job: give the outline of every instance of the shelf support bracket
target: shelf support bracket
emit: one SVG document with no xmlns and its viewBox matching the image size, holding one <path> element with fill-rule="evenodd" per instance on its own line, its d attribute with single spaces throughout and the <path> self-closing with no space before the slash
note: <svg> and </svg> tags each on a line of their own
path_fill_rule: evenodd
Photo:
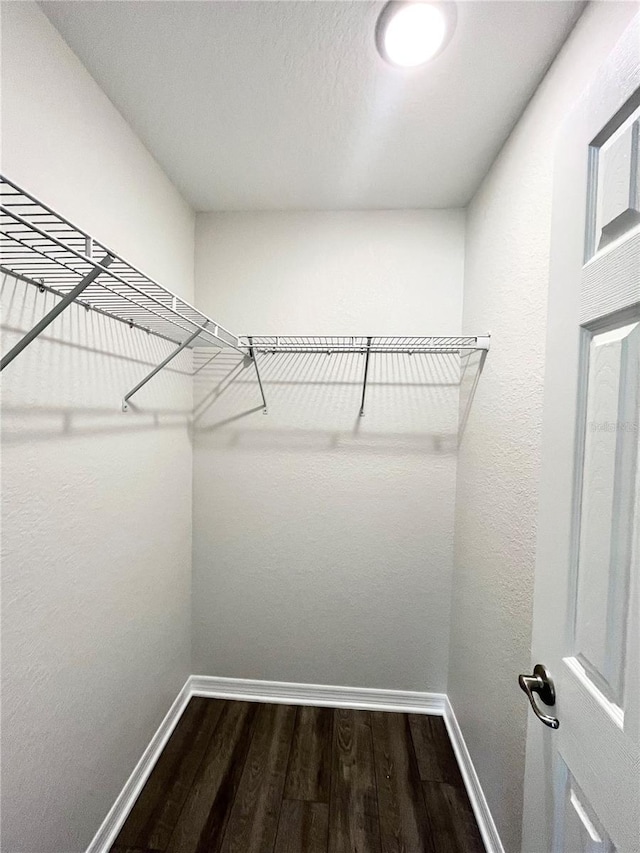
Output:
<svg viewBox="0 0 640 853">
<path fill-rule="evenodd" d="M 359 416 L 363 418 L 365 411 L 364 412 L 366 394 L 368 373 L 370 351 L 372 339 L 372 336 L 367 337 L 367 342 L 364 371 L 362 395 Z"/>
<path fill-rule="evenodd" d="M 263 405 L 263 414 L 268 414 L 267 404 L 260 374 L 254 346 L 253 345 L 253 337 L 248 335 L 249 349 L 249 355 L 254 365 Z"/>
<path fill-rule="evenodd" d="M 171 361 L 183 350 L 193 342 L 204 330 L 208 324 L 208 321 L 205 321 L 202 328 L 199 328 L 166 357 L 164 360 L 151 371 L 130 391 L 123 397 L 122 410 L 124 412 L 128 411 L 130 398 L 134 395 Z"/>
<path fill-rule="evenodd" d="M 0 361 L 0 371 L 4 369 L 7 365 L 41 334 L 44 329 L 76 299 L 104 270 L 99 267 L 95 267 L 67 294 L 29 331 L 21 339 Z M 114 258 L 108 254 L 99 262 L 101 267 L 107 267 L 113 262 Z"/>
</svg>

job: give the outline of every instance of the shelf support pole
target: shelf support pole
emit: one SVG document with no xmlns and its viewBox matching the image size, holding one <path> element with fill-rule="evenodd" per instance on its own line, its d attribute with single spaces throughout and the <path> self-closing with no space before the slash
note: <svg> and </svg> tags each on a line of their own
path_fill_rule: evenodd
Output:
<svg viewBox="0 0 640 853">
<path fill-rule="evenodd" d="M 370 335 L 367 339 L 367 344 L 365 360 L 362 395 L 359 416 L 363 417 L 365 413 L 364 409 L 365 405 L 369 360 L 372 338 Z"/>
<path fill-rule="evenodd" d="M 108 267 L 115 258 L 108 254 L 99 262 L 100 266 L 93 269 L 67 294 L 29 331 L 21 339 L 0 361 L 0 372 L 34 340 L 60 314 L 104 271 L 101 267 Z"/>
<path fill-rule="evenodd" d="M 255 368 L 258 383 L 263 403 L 263 415 L 268 413 L 266 400 L 262 383 L 255 351 L 253 344 L 253 337 L 248 335 L 249 349 L 249 354 Z"/>
<path fill-rule="evenodd" d="M 199 328 L 191 335 L 186 339 L 174 350 L 158 365 L 151 371 L 130 391 L 123 397 L 122 409 L 125 413 L 129 407 L 128 401 L 135 394 L 183 350 L 188 346 L 203 332 L 209 321 L 205 321 L 203 328 Z"/>
</svg>

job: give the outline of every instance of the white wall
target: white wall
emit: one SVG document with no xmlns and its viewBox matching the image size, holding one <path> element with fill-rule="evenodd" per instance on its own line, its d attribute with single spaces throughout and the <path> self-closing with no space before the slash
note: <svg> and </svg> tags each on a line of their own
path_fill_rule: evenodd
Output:
<svg viewBox="0 0 640 853">
<path fill-rule="evenodd" d="M 260 359 L 270 413 L 264 417 L 252 366 L 243 369 L 234 356 L 220 356 L 197 373 L 194 443 L 194 670 L 201 674 L 419 690 L 446 689 L 455 479 L 459 362 L 454 356 L 377 356 L 372 362 L 365 418 L 358 418 L 364 356 L 342 355 L 275 355 Z M 196 296 L 199 306 L 238 332 L 252 334 L 457 334 L 461 323 L 464 226 L 463 211 L 405 212 L 210 214 L 196 217 Z"/>
<path fill-rule="evenodd" d="M 2 42 L 1 77 L 2 113 L 2 169 L 9 178 L 91 233 L 98 234 L 101 241 L 146 273 L 188 300 L 193 294 L 193 214 L 148 151 L 34 2 L 1 3 Z"/>
<path fill-rule="evenodd" d="M 84 850 L 190 671 L 191 450 L 185 414 L 191 405 L 191 380 L 184 375 L 190 356 L 159 376 L 141 403 L 161 414 L 130 417 L 118 411 L 122 394 L 163 357 L 171 345 L 74 305 L 3 372 L 2 639 L 2 849 L 8 853 L 69 853 Z M 193 291 L 193 215 L 153 160 L 34 3 L 19 2 L 2 6 L 2 171 L 187 298 Z M 53 297 L 7 277 L 2 283 L 3 353 L 55 302 Z"/>
<path fill-rule="evenodd" d="M 517 674 L 531 670 L 530 654 L 546 324 L 553 157 L 556 131 L 577 97 L 586 86 L 637 7 L 634 3 L 597 3 L 588 7 L 468 208 L 463 329 L 468 332 L 484 327 L 492 330 L 492 348 L 474 398 L 460 451 L 457 478 L 455 563 L 452 601 L 449 694 L 507 851 L 514 853 L 520 848 L 527 701 L 517 686 Z"/>
</svg>

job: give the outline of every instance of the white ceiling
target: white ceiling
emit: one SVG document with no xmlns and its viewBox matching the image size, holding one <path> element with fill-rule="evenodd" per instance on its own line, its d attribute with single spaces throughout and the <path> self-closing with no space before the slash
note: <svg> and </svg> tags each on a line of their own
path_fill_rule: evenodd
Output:
<svg viewBox="0 0 640 853">
<path fill-rule="evenodd" d="M 476 0 L 458 3 L 458 24 L 451 42 L 440 57 L 420 69 L 398 70 L 383 64 L 374 47 L 374 26 L 383 3 L 347 0 L 307 2 L 152 0 L 60 2 L 49 0 L 42 8 L 195 210 L 408 208 L 463 206 L 468 202 L 581 11 L 583 3 Z"/>
</svg>

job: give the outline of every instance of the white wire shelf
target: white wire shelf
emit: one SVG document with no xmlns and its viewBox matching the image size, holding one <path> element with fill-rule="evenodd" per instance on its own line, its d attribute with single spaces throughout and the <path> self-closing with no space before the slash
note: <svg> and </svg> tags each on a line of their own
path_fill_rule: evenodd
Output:
<svg viewBox="0 0 640 853">
<path fill-rule="evenodd" d="M 200 329 L 200 334 L 189 345 L 241 348 L 239 338 L 200 311 L 153 280 L 97 240 L 5 177 L 0 175 L 0 270 L 25 280 L 61 297 L 66 297 L 92 272 L 98 274 L 74 301 L 86 307 L 179 344 Z"/>
<path fill-rule="evenodd" d="M 369 358 L 373 354 L 468 353 L 489 350 L 490 336 L 238 336 L 134 267 L 99 241 L 4 176 L 0 175 L 0 271 L 55 294 L 61 300 L 0 360 L 0 370 L 4 369 L 63 311 L 73 302 L 176 344 L 176 348 L 123 397 L 123 410 L 129 409 L 129 399 L 186 347 L 232 348 L 254 365 L 265 413 L 266 401 L 257 358 L 258 354 L 297 353 L 349 353 L 365 355 L 362 399 L 360 414 L 364 414 Z"/>
<path fill-rule="evenodd" d="M 407 354 L 432 353 L 463 353 L 478 350 L 489 350 L 490 335 L 482 336 L 252 336 L 249 340 L 256 353 L 368 353 L 390 354 L 395 353 Z"/>
<path fill-rule="evenodd" d="M 317 354 L 327 354 L 347 353 L 364 355 L 364 364 L 359 415 L 364 417 L 370 356 L 377 354 L 401 354 L 411 356 L 415 354 L 469 354 L 475 351 L 488 351 L 490 344 L 490 335 L 482 336 L 251 336 L 246 339 L 249 349 L 249 353 L 254 363 L 263 403 L 263 412 L 267 414 L 267 404 L 258 366 L 257 355 L 276 355 L 280 353 Z"/>
</svg>

